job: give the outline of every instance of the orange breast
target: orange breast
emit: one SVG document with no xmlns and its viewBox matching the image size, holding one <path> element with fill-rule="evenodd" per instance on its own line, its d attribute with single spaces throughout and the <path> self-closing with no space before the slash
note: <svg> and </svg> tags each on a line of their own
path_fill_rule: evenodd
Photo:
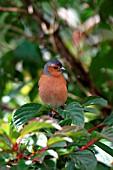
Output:
<svg viewBox="0 0 113 170">
<path fill-rule="evenodd" d="M 39 94 L 44 104 L 47 104 L 53 107 L 53 108 L 57 108 L 59 106 L 64 105 L 67 99 L 67 89 L 66 82 L 63 76 L 62 75 L 58 76 L 54 76 L 42 75 L 42 76 L 39 81 Z"/>
</svg>

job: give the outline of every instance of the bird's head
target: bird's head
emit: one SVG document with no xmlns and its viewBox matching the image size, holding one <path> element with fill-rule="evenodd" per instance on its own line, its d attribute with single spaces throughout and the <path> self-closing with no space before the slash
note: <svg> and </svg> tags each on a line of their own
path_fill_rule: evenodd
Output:
<svg viewBox="0 0 113 170">
<path fill-rule="evenodd" d="M 56 59 L 52 59 L 46 63 L 44 67 L 43 74 L 49 75 L 52 76 L 57 76 L 62 74 L 62 71 L 65 71 L 65 68 L 63 67 L 61 62 L 60 62 Z"/>
</svg>

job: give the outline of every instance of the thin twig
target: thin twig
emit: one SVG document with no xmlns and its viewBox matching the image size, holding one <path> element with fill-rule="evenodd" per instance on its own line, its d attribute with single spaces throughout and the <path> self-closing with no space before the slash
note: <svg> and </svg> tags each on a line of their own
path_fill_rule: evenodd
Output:
<svg viewBox="0 0 113 170">
<path fill-rule="evenodd" d="M 22 9 L 17 7 L 4 7 L 0 6 L 0 11 L 3 12 L 17 12 L 25 14 L 28 14 L 28 11 L 26 9 Z"/>
</svg>

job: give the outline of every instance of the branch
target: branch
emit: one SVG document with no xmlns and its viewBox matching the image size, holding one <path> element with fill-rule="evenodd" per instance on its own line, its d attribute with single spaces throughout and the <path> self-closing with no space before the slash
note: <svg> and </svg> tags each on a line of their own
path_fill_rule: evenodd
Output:
<svg viewBox="0 0 113 170">
<path fill-rule="evenodd" d="M 3 12 L 17 12 L 25 14 L 28 14 L 28 11 L 26 9 L 22 9 L 17 7 L 4 7 L 0 6 L 0 11 Z"/>
<path fill-rule="evenodd" d="M 87 72 L 81 63 L 81 62 L 78 61 L 70 52 L 67 48 L 62 40 L 59 35 L 59 29 L 57 29 L 57 31 L 53 34 L 55 41 L 58 52 L 60 52 L 61 56 L 65 58 L 70 64 L 71 66 L 73 71 L 75 72 L 76 69 L 77 72 L 82 78 L 83 79 L 88 76 L 88 73 Z"/>
</svg>

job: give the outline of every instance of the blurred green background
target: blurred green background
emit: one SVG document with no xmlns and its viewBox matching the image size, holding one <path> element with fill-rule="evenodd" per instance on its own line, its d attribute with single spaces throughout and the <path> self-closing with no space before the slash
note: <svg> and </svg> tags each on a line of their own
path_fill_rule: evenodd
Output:
<svg viewBox="0 0 113 170">
<path fill-rule="evenodd" d="M 38 81 L 41 75 L 44 64 L 51 58 L 55 58 L 61 61 L 67 70 L 64 75 L 68 83 L 68 103 L 75 100 L 82 102 L 85 97 L 92 95 L 98 95 L 108 100 L 109 105 L 103 109 L 101 113 L 99 112 L 97 106 L 97 114 L 85 114 L 87 122 L 92 120 L 96 124 L 99 122 L 111 113 L 113 108 L 112 103 L 113 105 L 113 1 L 111 0 L 59 0 L 39 0 L 41 1 L 33 0 L 1 0 L 0 3 L 0 118 L 6 121 L 10 121 L 12 117 L 12 112 L 23 104 L 31 102 L 36 102 L 41 103 L 38 93 Z"/>
</svg>

